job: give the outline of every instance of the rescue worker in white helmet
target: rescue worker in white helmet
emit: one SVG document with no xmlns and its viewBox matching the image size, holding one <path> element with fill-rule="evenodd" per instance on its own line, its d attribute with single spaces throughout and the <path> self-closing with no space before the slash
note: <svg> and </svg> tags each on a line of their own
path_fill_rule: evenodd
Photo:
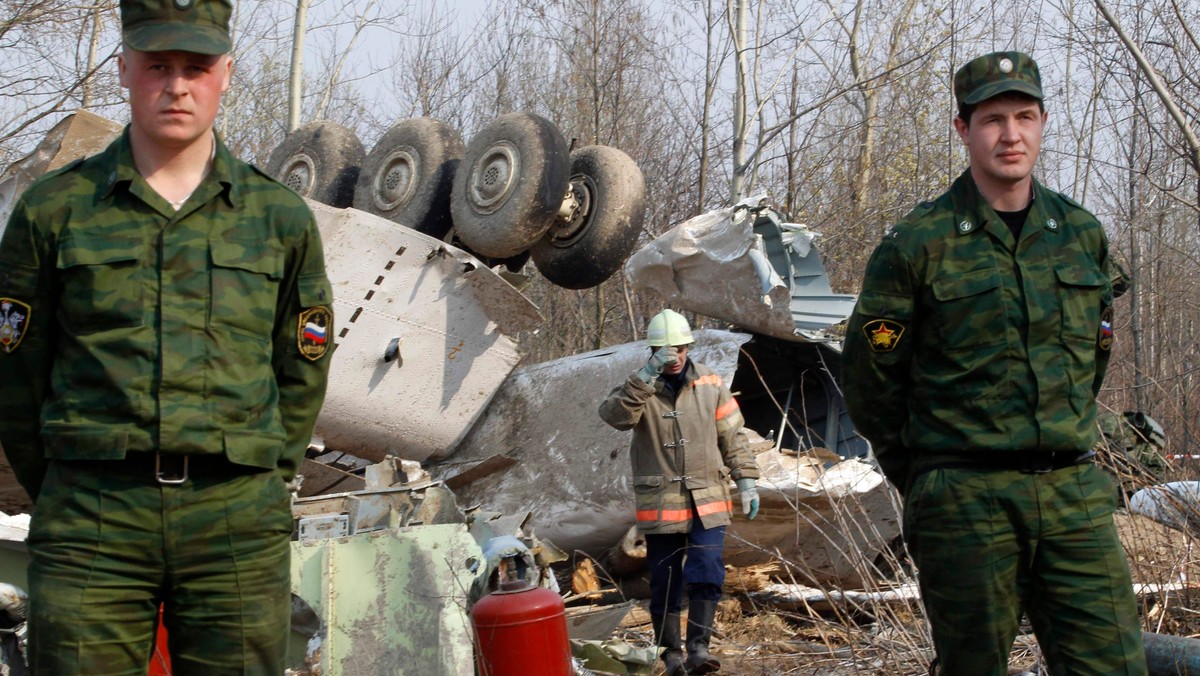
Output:
<svg viewBox="0 0 1200 676">
<path fill-rule="evenodd" d="M 743 513 L 752 520 L 758 512 L 757 466 L 742 433 L 743 419 L 737 403 L 722 378 L 707 367 L 688 359 L 688 347 L 695 341 L 685 317 L 667 308 L 649 320 L 647 343 L 652 351 L 646 364 L 615 388 L 598 410 L 602 420 L 618 430 L 633 430 L 630 452 L 636 507 L 636 522 L 647 543 L 651 593 L 650 609 L 657 645 L 662 648 L 667 675 L 713 673 L 721 666 L 709 652 L 714 616 L 725 576 L 722 554 L 726 526 L 731 522 L 732 502 L 728 484 L 730 476 L 737 482 Z M 684 660 L 680 638 L 680 615 L 684 587 L 688 592 L 687 656 Z"/>
</svg>

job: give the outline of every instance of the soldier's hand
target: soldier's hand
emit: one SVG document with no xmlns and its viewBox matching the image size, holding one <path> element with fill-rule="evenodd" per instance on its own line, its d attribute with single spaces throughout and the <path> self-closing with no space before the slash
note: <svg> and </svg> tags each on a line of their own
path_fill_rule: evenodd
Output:
<svg viewBox="0 0 1200 676">
<path fill-rule="evenodd" d="M 759 508 L 759 495 L 756 486 L 756 480 L 751 478 L 736 479 L 736 482 L 741 499 L 743 511 L 748 520 L 753 520 L 757 515 Z"/>
</svg>

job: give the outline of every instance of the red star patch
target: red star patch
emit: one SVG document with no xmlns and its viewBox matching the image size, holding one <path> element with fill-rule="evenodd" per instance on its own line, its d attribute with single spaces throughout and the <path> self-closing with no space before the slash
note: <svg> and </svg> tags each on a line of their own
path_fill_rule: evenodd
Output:
<svg viewBox="0 0 1200 676">
<path fill-rule="evenodd" d="M 905 326 L 893 321 L 884 319 L 876 319 L 865 324 L 862 329 L 868 340 L 868 344 L 873 352 L 890 352 L 898 345 L 905 331 Z"/>
</svg>

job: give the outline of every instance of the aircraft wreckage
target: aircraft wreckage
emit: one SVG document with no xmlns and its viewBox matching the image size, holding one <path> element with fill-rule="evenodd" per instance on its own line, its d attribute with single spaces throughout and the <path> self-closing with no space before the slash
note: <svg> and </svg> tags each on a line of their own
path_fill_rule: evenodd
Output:
<svg viewBox="0 0 1200 676">
<path fill-rule="evenodd" d="M 760 516 L 753 522 L 734 520 L 726 562 L 738 566 L 780 557 L 803 565 L 811 579 L 856 588 L 874 556 L 899 535 L 895 506 L 847 417 L 836 382 L 839 347 L 829 329 L 849 316 L 854 298 L 832 293 L 811 233 L 757 198 L 687 220 L 630 255 L 640 232 L 645 190 L 636 164 L 617 149 L 591 145 L 571 152 L 553 125 L 535 115 L 504 115 L 465 146 L 447 126 L 425 119 L 401 121 L 368 154 L 346 129 L 325 122 L 302 127 L 274 152 L 267 169 L 309 200 L 322 233 L 339 326 L 329 389 L 295 509 L 298 524 L 293 563 L 297 631 L 311 639 L 295 662 L 314 673 L 376 673 L 419 664 L 421 673 L 467 673 L 471 657 L 466 607 L 496 566 L 482 546 L 495 535 L 537 535 L 538 564 L 552 560 L 555 547 L 637 566 L 627 434 L 608 428 L 596 414 L 598 402 L 646 357 L 641 341 L 518 368 L 517 333 L 538 328 L 544 317 L 511 281 L 529 258 L 547 280 L 569 288 L 589 288 L 621 270 L 633 288 L 659 295 L 667 305 L 728 323 L 729 330 L 698 330 L 693 354 L 733 384 L 762 468 Z M 0 174 L 0 219 L 5 220 L 13 199 L 39 174 L 104 148 L 121 126 L 80 111 L 57 125 L 34 153 Z M 389 649 L 383 635 L 407 637 Z"/>
</svg>

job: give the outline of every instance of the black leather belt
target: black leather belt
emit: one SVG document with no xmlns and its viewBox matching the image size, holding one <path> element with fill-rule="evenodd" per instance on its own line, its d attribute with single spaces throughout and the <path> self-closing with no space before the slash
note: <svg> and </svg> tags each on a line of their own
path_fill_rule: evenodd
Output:
<svg viewBox="0 0 1200 676">
<path fill-rule="evenodd" d="M 1059 451 L 1049 452 L 1027 451 L 997 452 L 977 452 L 958 455 L 939 455 L 917 459 L 921 472 L 939 468 L 952 468 L 986 470 L 1013 471 L 1029 474 L 1037 474 L 1046 473 L 1091 461 L 1096 452 L 1089 450 L 1084 452 L 1074 451 Z"/>
</svg>

